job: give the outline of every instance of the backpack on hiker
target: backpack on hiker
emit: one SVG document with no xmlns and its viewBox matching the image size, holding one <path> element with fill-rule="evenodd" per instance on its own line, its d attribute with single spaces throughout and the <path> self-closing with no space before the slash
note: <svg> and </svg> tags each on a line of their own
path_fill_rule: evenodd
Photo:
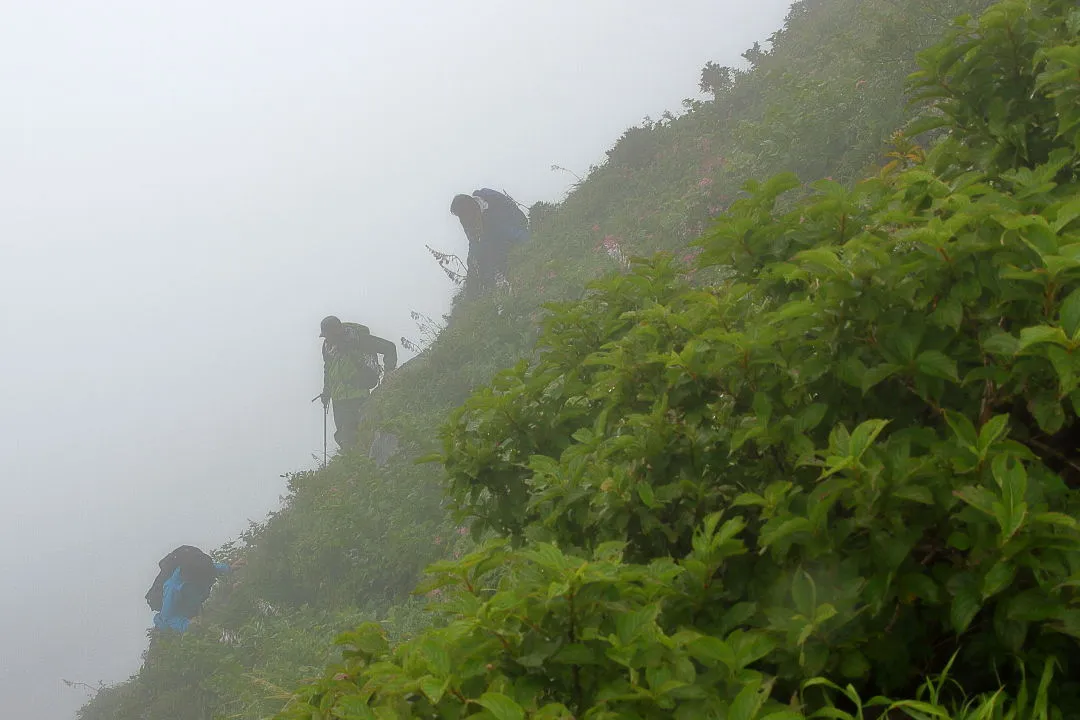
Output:
<svg viewBox="0 0 1080 720">
<path fill-rule="evenodd" d="M 496 212 L 504 218 L 504 223 L 518 224 L 523 228 L 528 228 L 528 218 L 517 202 L 506 193 L 497 191 L 490 188 L 482 188 L 473 192 L 473 196 L 480 198 L 492 206 L 499 208 L 501 212 Z"/>
<path fill-rule="evenodd" d="M 152 611 L 158 612 L 162 610 L 164 595 L 164 584 L 179 567 L 183 582 L 192 582 L 208 588 L 212 586 L 217 573 L 214 563 L 211 557 L 196 547 L 184 545 L 175 549 L 159 561 L 159 574 L 145 596 L 146 600 Z"/>
</svg>

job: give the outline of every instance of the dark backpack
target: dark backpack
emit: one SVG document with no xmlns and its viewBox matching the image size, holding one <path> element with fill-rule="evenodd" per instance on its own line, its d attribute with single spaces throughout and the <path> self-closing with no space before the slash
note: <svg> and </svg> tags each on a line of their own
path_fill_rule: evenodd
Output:
<svg viewBox="0 0 1080 720">
<path fill-rule="evenodd" d="M 184 545 L 177 548 L 159 561 L 159 574 L 145 596 L 146 600 L 152 611 L 160 612 L 163 605 L 164 584 L 179 567 L 183 582 L 192 582 L 207 588 L 212 586 L 217 573 L 214 563 L 211 557 L 196 547 Z"/>
<path fill-rule="evenodd" d="M 517 202 L 504 192 L 500 192 L 489 188 L 483 188 L 474 191 L 473 195 L 482 199 L 498 209 L 497 213 L 513 224 L 517 224 L 524 228 L 528 228 L 528 218 L 521 209 Z"/>
</svg>

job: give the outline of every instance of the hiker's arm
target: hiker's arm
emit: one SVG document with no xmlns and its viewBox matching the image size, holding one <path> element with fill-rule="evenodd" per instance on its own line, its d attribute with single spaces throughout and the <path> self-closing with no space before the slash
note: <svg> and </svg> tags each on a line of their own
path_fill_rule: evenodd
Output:
<svg viewBox="0 0 1080 720">
<path fill-rule="evenodd" d="M 470 246 L 466 264 L 467 269 L 466 274 L 464 292 L 465 297 L 471 297 L 475 294 L 479 271 L 478 262 L 478 246 L 474 243 L 470 243 Z"/>
<path fill-rule="evenodd" d="M 480 228 L 478 225 L 472 225 L 466 224 L 465 220 L 461 218 L 460 222 L 465 233 L 470 243 L 470 245 L 475 243 L 479 240 Z"/>
<path fill-rule="evenodd" d="M 384 356 L 384 361 L 385 371 L 388 373 L 394 370 L 397 365 L 397 358 L 396 345 L 392 342 L 380 337 L 375 336 L 371 336 L 376 351 Z"/>
<path fill-rule="evenodd" d="M 330 366 L 327 343 L 324 340 L 322 351 L 324 366 L 324 380 L 322 394 L 324 406 L 329 398 L 330 376 Z"/>
</svg>

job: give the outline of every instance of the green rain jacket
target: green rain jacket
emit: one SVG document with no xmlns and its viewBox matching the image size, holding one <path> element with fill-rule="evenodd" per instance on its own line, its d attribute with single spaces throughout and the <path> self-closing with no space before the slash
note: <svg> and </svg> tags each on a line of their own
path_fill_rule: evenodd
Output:
<svg viewBox="0 0 1080 720">
<path fill-rule="evenodd" d="M 397 364 L 396 347 L 394 343 L 371 334 L 366 326 L 355 323 L 342 323 L 344 330 L 344 340 L 337 346 L 324 339 L 322 351 L 324 363 L 324 390 L 334 402 L 366 397 L 380 381 L 380 371 L 377 354 L 383 354 L 386 372 L 394 370 Z"/>
</svg>

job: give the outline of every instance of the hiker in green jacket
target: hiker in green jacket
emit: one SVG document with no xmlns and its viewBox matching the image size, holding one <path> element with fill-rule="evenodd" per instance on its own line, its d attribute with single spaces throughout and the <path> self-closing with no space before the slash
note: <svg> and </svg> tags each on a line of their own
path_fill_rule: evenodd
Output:
<svg viewBox="0 0 1080 720">
<path fill-rule="evenodd" d="M 343 323 L 337 316 L 327 316 L 321 322 L 321 335 L 324 339 L 322 351 L 324 363 L 324 383 L 321 398 L 324 408 L 332 402 L 336 430 L 334 437 L 340 448 L 346 450 L 357 442 L 358 429 L 364 405 L 372 389 L 378 385 L 382 375 L 377 356 L 382 354 L 386 373 L 393 371 L 397 365 L 396 347 L 394 343 L 371 334 L 366 326 L 355 323 Z"/>
</svg>

